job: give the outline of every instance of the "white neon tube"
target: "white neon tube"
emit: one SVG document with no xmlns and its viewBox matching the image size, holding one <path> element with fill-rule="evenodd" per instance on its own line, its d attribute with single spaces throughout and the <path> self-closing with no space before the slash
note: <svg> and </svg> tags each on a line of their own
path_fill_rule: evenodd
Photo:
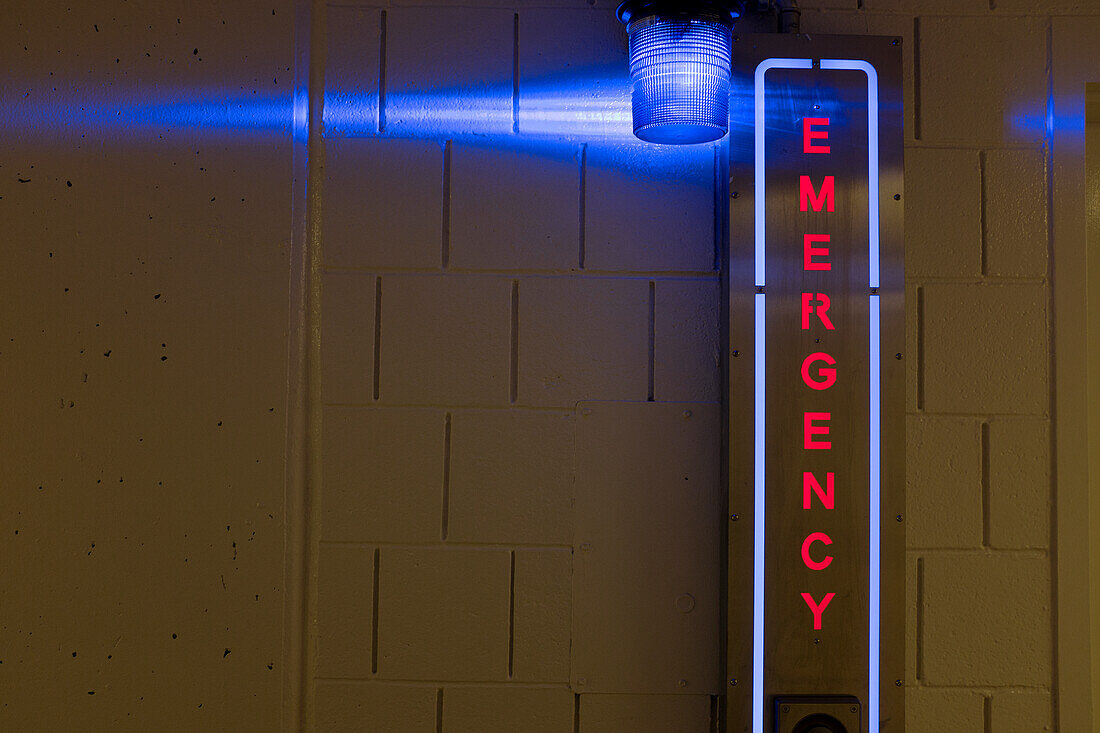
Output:
<svg viewBox="0 0 1100 733">
<path fill-rule="evenodd" d="M 881 398 L 880 305 L 877 293 L 869 295 L 869 444 L 869 515 L 868 720 L 872 731 L 879 729 L 880 705 L 881 517 Z M 766 363 L 765 294 L 759 291 L 755 297 L 755 420 L 753 674 L 753 733 L 763 733 L 764 554 L 765 546 L 765 411 L 766 401 L 764 372 Z M 868 248 L 869 286 L 876 289 L 880 286 L 878 77 L 875 68 L 867 61 L 847 59 L 823 59 L 819 66 L 824 70 L 861 70 L 868 78 L 868 197 L 869 239 Z M 759 289 L 766 285 L 765 239 L 766 189 L 765 164 L 765 73 L 772 68 L 813 68 L 812 59 L 775 58 L 762 61 L 756 68 L 754 78 L 755 120 L 755 284 Z"/>
<path fill-rule="evenodd" d="M 869 515 L 869 607 L 868 630 L 869 653 L 868 658 L 868 722 L 872 732 L 880 729 L 880 691 L 881 547 L 881 401 L 880 302 L 877 293 L 869 295 Z M 868 149 L 869 287 L 876 289 L 880 286 L 880 253 L 878 87 L 877 71 L 870 63 L 860 60 L 822 59 L 821 69 L 858 70 L 866 74 L 868 82 Z"/>
<path fill-rule="evenodd" d="M 765 385 L 766 343 L 765 294 L 759 291 L 755 296 L 755 341 L 754 516 L 754 568 L 753 572 L 754 594 L 753 621 L 753 733 L 763 733 L 764 707 L 763 664 L 764 636 L 764 559 L 765 537 Z M 755 172 L 754 187 L 755 209 L 755 283 L 760 289 L 766 285 L 765 248 L 765 210 L 766 194 L 765 163 L 765 73 L 772 68 L 811 69 L 812 59 L 776 58 L 762 61 L 756 68 L 754 77 L 755 119 Z"/>
</svg>

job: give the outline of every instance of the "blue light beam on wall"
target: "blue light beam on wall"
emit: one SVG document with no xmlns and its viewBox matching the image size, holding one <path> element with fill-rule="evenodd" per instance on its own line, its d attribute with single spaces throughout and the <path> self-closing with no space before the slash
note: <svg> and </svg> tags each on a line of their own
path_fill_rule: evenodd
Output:
<svg viewBox="0 0 1100 733">
<path fill-rule="evenodd" d="M 634 134 L 644 141 L 667 144 L 688 144 L 714 141 L 725 135 L 728 129 L 732 36 L 729 24 L 715 20 L 656 15 L 633 21 L 629 24 L 630 63 L 632 83 L 632 106 Z"/>
</svg>

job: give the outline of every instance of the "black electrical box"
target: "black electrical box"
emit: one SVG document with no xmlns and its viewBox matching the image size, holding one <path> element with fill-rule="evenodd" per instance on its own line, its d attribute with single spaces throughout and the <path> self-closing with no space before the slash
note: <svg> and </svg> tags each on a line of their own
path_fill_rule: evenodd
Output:
<svg viewBox="0 0 1100 733">
<path fill-rule="evenodd" d="M 775 709 L 776 733 L 861 733 L 861 705 L 857 697 L 841 696 L 780 696 L 775 699 Z"/>
</svg>

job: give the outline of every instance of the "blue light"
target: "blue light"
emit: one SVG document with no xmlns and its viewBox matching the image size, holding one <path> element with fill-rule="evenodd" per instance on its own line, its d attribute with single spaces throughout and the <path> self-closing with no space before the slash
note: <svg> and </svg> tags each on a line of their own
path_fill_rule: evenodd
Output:
<svg viewBox="0 0 1100 733">
<path fill-rule="evenodd" d="M 732 36 L 729 24 L 714 20 L 692 19 L 681 16 L 665 17 L 654 15 L 630 21 L 629 38 L 634 132 L 637 137 L 648 142 L 671 144 L 690 144 L 714 141 L 725 135 L 728 129 Z"/>
</svg>

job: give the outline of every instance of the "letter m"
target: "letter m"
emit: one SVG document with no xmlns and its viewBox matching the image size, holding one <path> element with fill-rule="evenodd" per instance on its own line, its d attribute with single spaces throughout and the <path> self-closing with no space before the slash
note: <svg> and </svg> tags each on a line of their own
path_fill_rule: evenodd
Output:
<svg viewBox="0 0 1100 733">
<path fill-rule="evenodd" d="M 800 211 L 807 212 L 811 206 L 814 212 L 822 212 L 822 207 L 827 206 L 826 211 L 834 212 L 834 176 L 825 176 L 820 191 L 816 193 L 809 177 L 803 174 L 800 178 Z"/>
</svg>

